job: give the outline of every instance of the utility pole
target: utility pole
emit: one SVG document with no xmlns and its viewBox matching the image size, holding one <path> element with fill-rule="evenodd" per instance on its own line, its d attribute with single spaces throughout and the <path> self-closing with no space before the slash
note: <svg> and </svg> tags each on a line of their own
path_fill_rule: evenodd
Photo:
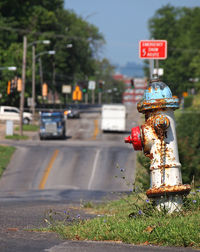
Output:
<svg viewBox="0 0 200 252">
<path fill-rule="evenodd" d="M 32 47 L 32 103 L 31 105 L 32 109 L 33 121 L 35 118 L 35 44 L 33 44 Z"/>
<path fill-rule="evenodd" d="M 39 66 L 40 76 L 41 90 L 41 95 L 42 93 L 43 81 L 43 76 L 42 63 L 41 57 L 39 57 Z M 43 107 L 44 105 L 44 98 L 42 94 L 42 99 Z"/>
<path fill-rule="evenodd" d="M 27 45 L 27 38 L 25 35 L 23 38 L 23 53 L 22 70 L 22 88 L 20 100 L 20 134 L 22 137 L 23 133 L 23 118 L 24 102 L 24 97 L 25 87 L 26 71 L 26 61 Z"/>
<path fill-rule="evenodd" d="M 98 94 L 98 104 L 101 104 L 102 102 L 102 92 L 99 91 Z"/>
<path fill-rule="evenodd" d="M 53 103 L 55 107 L 55 94 L 56 90 L 55 87 L 55 78 L 56 74 L 55 65 L 55 61 L 53 61 L 53 67 L 52 80 L 52 84 L 53 98 Z"/>
</svg>

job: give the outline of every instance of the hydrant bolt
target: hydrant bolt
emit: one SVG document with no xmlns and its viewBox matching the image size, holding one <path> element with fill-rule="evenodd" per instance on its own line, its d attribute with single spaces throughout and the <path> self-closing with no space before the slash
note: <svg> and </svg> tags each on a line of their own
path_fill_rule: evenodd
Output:
<svg viewBox="0 0 200 252">
<path fill-rule="evenodd" d="M 161 114 L 159 115 L 157 115 L 154 120 L 154 127 L 156 130 L 161 129 L 164 131 L 169 127 L 170 123 L 169 119 L 165 116 Z"/>
</svg>

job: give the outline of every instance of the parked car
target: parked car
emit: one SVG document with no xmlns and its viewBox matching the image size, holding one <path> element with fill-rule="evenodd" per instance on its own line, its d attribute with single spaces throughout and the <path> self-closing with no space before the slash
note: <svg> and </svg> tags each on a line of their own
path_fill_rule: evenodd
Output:
<svg viewBox="0 0 200 252">
<path fill-rule="evenodd" d="M 70 107 L 64 111 L 64 113 L 67 117 L 68 118 L 80 118 L 80 112 L 78 108 L 74 108 Z"/>
<path fill-rule="evenodd" d="M 63 113 L 61 112 L 41 112 L 40 115 L 40 127 L 39 136 L 41 140 L 48 138 L 65 138 L 66 130 L 66 121 Z"/>
<path fill-rule="evenodd" d="M 0 120 L 7 120 L 20 121 L 20 111 L 17 107 L 5 106 L 0 106 Z M 23 112 L 23 123 L 25 124 L 29 124 L 32 120 L 32 114 L 28 112 Z"/>
</svg>

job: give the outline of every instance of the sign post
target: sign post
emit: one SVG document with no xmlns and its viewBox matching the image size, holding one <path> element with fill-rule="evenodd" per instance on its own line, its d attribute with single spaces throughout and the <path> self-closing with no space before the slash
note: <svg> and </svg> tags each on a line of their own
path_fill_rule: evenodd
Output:
<svg viewBox="0 0 200 252">
<path fill-rule="evenodd" d="M 139 57 L 142 59 L 149 59 L 150 61 L 150 67 L 152 64 L 152 60 L 156 59 L 156 68 L 159 69 L 158 59 L 159 60 L 168 58 L 167 57 L 167 41 L 165 40 L 141 40 L 139 43 Z M 150 79 L 152 76 L 152 69 L 150 69 Z"/>
<path fill-rule="evenodd" d="M 64 95 L 65 100 L 64 101 L 66 106 L 67 97 L 67 94 L 70 94 L 71 92 L 71 85 L 67 85 L 63 84 L 62 87 L 62 92 Z"/>
</svg>

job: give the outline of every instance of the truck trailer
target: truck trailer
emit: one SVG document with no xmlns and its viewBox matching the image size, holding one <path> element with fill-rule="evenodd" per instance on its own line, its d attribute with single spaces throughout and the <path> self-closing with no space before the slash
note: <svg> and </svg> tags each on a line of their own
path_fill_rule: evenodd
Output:
<svg viewBox="0 0 200 252">
<path fill-rule="evenodd" d="M 126 129 L 126 109 L 125 105 L 119 104 L 113 104 L 111 105 L 104 105 L 102 106 L 101 123 L 101 129 L 103 132 L 108 131 L 115 131 L 124 132 Z"/>
</svg>

